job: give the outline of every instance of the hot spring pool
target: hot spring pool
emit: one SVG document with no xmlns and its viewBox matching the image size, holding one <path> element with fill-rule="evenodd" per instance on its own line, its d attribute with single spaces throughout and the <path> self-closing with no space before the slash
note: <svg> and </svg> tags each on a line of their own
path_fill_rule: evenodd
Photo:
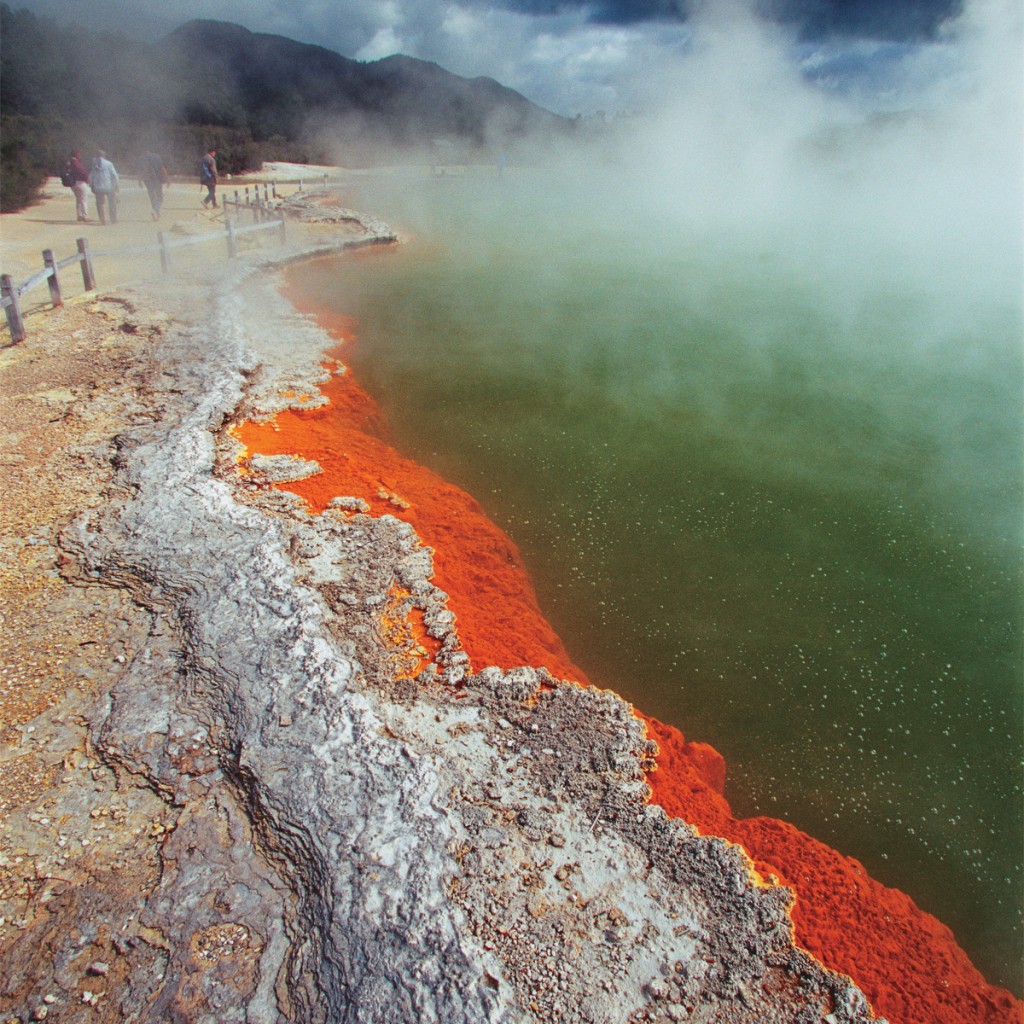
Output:
<svg viewBox="0 0 1024 1024">
<path fill-rule="evenodd" d="M 949 926 L 988 979 L 1020 992 L 1022 848 L 1021 312 L 1013 290 L 990 278 L 950 295 L 948 261 L 910 266 L 874 249 L 870 233 L 847 249 L 815 249 L 820 239 L 662 216 L 606 195 L 561 193 L 546 179 L 524 171 L 515 176 L 364 183 L 350 200 L 390 221 L 408 240 L 396 250 L 309 264 L 302 277 L 310 295 L 357 319 L 354 372 L 390 417 L 397 447 L 473 494 L 521 548 L 544 611 L 589 679 L 721 751 L 729 764 L 727 794 L 737 814 L 781 817 L 864 863 L 875 878 L 905 891 Z"/>
</svg>

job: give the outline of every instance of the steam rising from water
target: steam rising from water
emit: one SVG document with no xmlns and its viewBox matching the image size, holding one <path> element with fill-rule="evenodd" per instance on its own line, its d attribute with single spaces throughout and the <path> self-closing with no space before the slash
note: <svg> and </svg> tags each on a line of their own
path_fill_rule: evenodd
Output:
<svg viewBox="0 0 1024 1024">
<path fill-rule="evenodd" d="M 883 428 L 907 399 L 886 384 L 908 372 L 992 376 L 994 366 L 1020 366 L 1020 293 L 1024 285 L 1022 125 L 1024 121 L 1021 8 L 1010 0 L 978 0 L 947 26 L 941 40 L 877 57 L 866 43 L 856 88 L 826 88 L 806 74 L 814 60 L 777 26 L 761 21 L 744 2 L 705 3 L 692 18 L 692 50 L 674 69 L 651 69 L 652 110 L 592 146 L 546 160 L 543 175 L 474 196 L 473 228 L 458 222 L 463 213 L 435 207 L 421 214 L 433 237 L 451 237 L 460 247 L 473 246 L 475 263 L 504 259 L 508 246 L 553 247 L 544 254 L 546 275 L 563 268 L 569 281 L 613 263 L 664 276 L 687 315 L 714 321 L 726 314 L 740 326 L 752 387 L 766 386 L 790 356 L 818 369 L 824 390 L 862 407 Z M 678 393 L 680 367 L 638 338 L 622 377 L 605 376 L 611 400 L 657 415 Z M 927 440 L 947 467 L 942 479 L 982 494 L 997 485 L 970 456 L 971 414 L 951 407 Z M 516 328 L 545 349 L 560 311 L 543 308 Z M 821 336 L 814 353 L 793 353 L 794 316 L 817 321 Z M 586 345 L 562 348 L 562 370 L 582 380 L 591 353 Z M 737 416 L 709 380 L 702 390 L 703 415 Z M 612 288 L 606 295 L 611 318 L 635 317 L 640 324 L 648 310 L 624 310 L 629 291 Z M 508 204 L 529 201 L 537 215 L 528 240 Z M 796 435 L 790 447 L 793 460 L 813 452 L 813 438 Z M 1016 537 L 1016 508 L 1010 506 L 997 528 Z M 829 370 L 836 360 L 858 364 L 856 377 Z M 566 244 L 566 229 L 579 235 Z"/>
<path fill-rule="evenodd" d="M 821 88 L 794 59 L 796 44 L 775 27 L 756 19 L 742 3 L 711 3 L 694 19 L 692 53 L 657 81 L 658 109 L 644 116 L 635 133 L 625 133 L 620 154 L 622 177 L 609 182 L 623 197 L 692 233 L 708 232 L 723 241 L 782 258 L 801 279 L 830 291 L 829 305 L 857 300 L 887 277 L 907 278 L 968 295 L 1015 295 L 1021 284 L 1022 27 L 1020 5 L 1002 0 L 980 0 L 947 28 L 946 39 L 884 57 L 861 56 L 860 91 Z M 892 78 L 898 65 L 897 88 L 866 94 L 863 85 Z"/>
</svg>

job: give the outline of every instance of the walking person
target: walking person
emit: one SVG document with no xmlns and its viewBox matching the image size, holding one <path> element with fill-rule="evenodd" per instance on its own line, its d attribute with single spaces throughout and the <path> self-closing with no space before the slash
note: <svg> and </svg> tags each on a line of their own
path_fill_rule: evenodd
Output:
<svg viewBox="0 0 1024 1024">
<path fill-rule="evenodd" d="M 89 173 L 81 159 L 81 151 L 76 148 L 71 154 L 64 173 L 67 177 L 66 183 L 71 189 L 75 198 L 77 221 L 82 222 L 88 222 L 88 185 Z"/>
<path fill-rule="evenodd" d="M 119 191 L 119 175 L 113 163 L 106 159 L 106 152 L 99 150 L 91 165 L 88 177 L 89 185 L 96 199 L 97 211 L 101 225 L 106 223 L 106 217 L 105 206 L 109 204 L 110 223 L 117 224 L 117 195 Z"/>
<path fill-rule="evenodd" d="M 202 200 L 204 208 L 210 205 L 217 208 L 216 191 L 218 176 L 216 160 L 216 148 L 211 148 L 203 157 L 200 164 L 200 185 L 207 187 L 207 194 Z"/>
<path fill-rule="evenodd" d="M 159 221 L 164 195 L 164 186 L 170 184 L 170 179 L 162 158 L 151 150 L 143 154 L 141 161 L 141 173 L 140 182 L 146 186 L 151 206 L 153 219 Z"/>
</svg>

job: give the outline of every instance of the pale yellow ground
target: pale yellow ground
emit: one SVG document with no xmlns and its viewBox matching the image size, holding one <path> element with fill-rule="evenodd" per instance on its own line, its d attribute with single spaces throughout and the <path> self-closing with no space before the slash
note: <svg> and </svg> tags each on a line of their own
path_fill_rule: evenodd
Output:
<svg viewBox="0 0 1024 1024">
<path fill-rule="evenodd" d="M 91 223 L 77 222 L 73 193 L 56 178 L 50 178 L 39 203 L 21 212 L 0 215 L 0 272 L 10 274 L 18 286 L 43 267 L 42 249 L 51 248 L 59 261 L 76 253 L 76 239 L 85 237 L 93 256 L 97 288 L 102 291 L 162 277 L 159 252 L 125 254 L 119 250 L 158 245 L 158 232 L 163 231 L 168 239 L 197 238 L 213 232 L 224 232 L 224 208 L 204 209 L 201 201 L 206 192 L 195 183 L 175 182 L 167 188 L 159 222 L 154 222 L 146 190 L 132 180 L 122 179 L 118 224 L 100 225 L 91 194 L 89 200 Z M 173 273 L 196 273 L 227 258 L 226 239 L 171 250 Z M 271 174 L 257 174 L 221 181 L 219 198 L 232 198 L 236 190 L 271 180 Z M 66 298 L 83 293 L 82 275 L 77 265 L 61 270 L 61 289 Z M 49 304 L 49 291 L 44 283 L 22 297 L 22 308 L 26 317 Z M 297 191 L 297 179 L 277 186 L 282 199 Z M 303 182 L 304 187 L 323 183 L 323 168 Z M 252 217 L 243 211 L 236 219 L 239 226 L 253 223 Z M 269 231 L 264 241 L 270 245 Z"/>
</svg>

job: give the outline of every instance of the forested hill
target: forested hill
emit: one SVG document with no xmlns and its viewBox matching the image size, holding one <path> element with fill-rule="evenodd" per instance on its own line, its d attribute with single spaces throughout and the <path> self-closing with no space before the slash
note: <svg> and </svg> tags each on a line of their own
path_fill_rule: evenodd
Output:
<svg viewBox="0 0 1024 1024">
<path fill-rule="evenodd" d="M 70 148 L 79 147 L 87 154 L 100 146 L 128 171 L 145 147 L 158 148 L 174 172 L 192 173 L 203 150 L 215 144 L 220 164 L 228 173 L 258 166 L 263 159 L 360 164 L 443 148 L 471 155 L 550 132 L 568 132 L 573 125 L 489 78 L 462 79 L 434 64 L 399 55 L 372 62 L 356 62 L 329 50 L 277 36 L 253 33 L 236 24 L 192 20 L 153 45 L 115 35 L 70 28 L 0 3 L 0 203 L 5 211 L 29 202 L 45 175 L 57 173 Z"/>
</svg>

